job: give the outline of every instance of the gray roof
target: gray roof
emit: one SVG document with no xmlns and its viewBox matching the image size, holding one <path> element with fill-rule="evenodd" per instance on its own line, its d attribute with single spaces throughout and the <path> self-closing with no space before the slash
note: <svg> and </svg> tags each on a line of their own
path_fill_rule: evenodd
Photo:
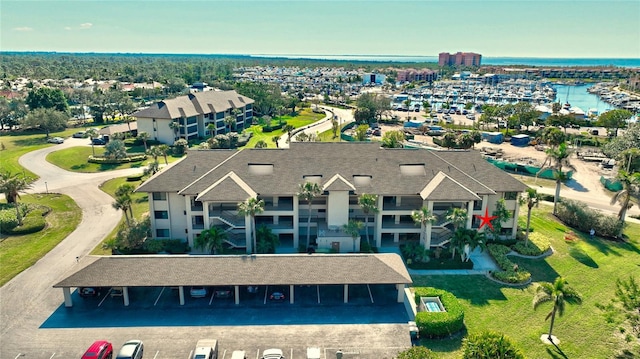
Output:
<svg viewBox="0 0 640 359">
<path fill-rule="evenodd" d="M 138 122 L 134 121 L 129 123 L 117 124 L 108 126 L 101 129 L 97 132 L 101 135 L 112 135 L 118 133 L 124 133 L 137 130 L 137 123 Z"/>
<path fill-rule="evenodd" d="M 85 266 L 53 286 L 56 287 L 102 287 L 125 286 L 131 287 L 243 285 L 318 285 L 341 284 L 411 284 L 412 280 L 400 256 L 392 253 L 385 254 L 316 254 L 211 256 L 164 255 L 88 257 Z"/>
<path fill-rule="evenodd" d="M 132 114 L 132 116 L 139 118 L 173 119 L 183 117 L 188 117 L 210 113 L 215 113 L 224 112 L 231 109 L 242 108 L 255 102 L 246 96 L 239 95 L 236 91 L 204 91 L 161 101 L 152 105 L 148 108 L 141 110 Z"/>
<path fill-rule="evenodd" d="M 335 184 L 347 187 L 345 181 L 335 181 L 334 177 L 339 175 L 350 183 L 354 183 L 354 176 L 371 176 L 371 182 L 365 186 L 354 185 L 357 193 L 372 193 L 380 195 L 419 195 L 440 171 L 467 191 L 459 192 L 470 200 L 468 192 L 479 195 L 510 191 L 523 191 L 527 186 L 485 161 L 477 151 L 430 151 L 422 149 L 382 149 L 378 143 L 335 143 L 293 142 L 289 149 L 246 149 L 237 151 L 223 150 L 209 150 L 189 152 L 181 165 L 166 169 L 143 184 L 137 191 L 152 192 L 161 188 L 187 195 L 197 195 L 203 193 L 212 185 L 231 172 L 237 174 L 252 190 L 261 195 L 295 195 L 299 184 L 304 183 L 304 176 L 321 175 L 320 187 L 326 186 L 333 178 Z M 424 165 L 424 174 L 413 176 L 401 174 L 400 168 L 402 164 Z M 273 173 L 261 174 L 251 171 L 249 164 L 273 164 Z M 185 171 L 189 171 L 193 164 L 194 168 L 207 165 L 210 171 L 200 172 L 200 177 L 185 175 Z"/>
</svg>

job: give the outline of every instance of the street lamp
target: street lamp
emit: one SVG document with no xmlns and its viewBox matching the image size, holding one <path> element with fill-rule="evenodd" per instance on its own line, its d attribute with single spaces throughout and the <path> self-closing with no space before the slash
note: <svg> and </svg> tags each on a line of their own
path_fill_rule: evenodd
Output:
<svg viewBox="0 0 640 359">
<path fill-rule="evenodd" d="M 44 182 L 45 184 L 46 192 L 48 195 L 48 186 L 46 181 Z"/>
</svg>

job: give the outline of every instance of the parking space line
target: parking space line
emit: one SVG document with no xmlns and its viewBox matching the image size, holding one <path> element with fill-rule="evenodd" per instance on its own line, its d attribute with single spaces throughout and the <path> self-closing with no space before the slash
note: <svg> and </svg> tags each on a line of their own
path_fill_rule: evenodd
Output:
<svg viewBox="0 0 640 359">
<path fill-rule="evenodd" d="M 159 353 L 159 351 L 157 351 L 153 358 L 154 359 L 156 359 Z"/>
<path fill-rule="evenodd" d="M 319 285 L 317 285 L 317 301 L 319 305 L 321 301 L 320 300 L 320 296 Z"/>
<path fill-rule="evenodd" d="M 369 294 L 371 301 L 372 305 L 374 302 L 374 301 L 371 290 L 369 284 L 367 284 L 367 286 Z"/>
<path fill-rule="evenodd" d="M 263 304 L 265 304 L 266 306 L 268 291 L 268 286 L 267 284 L 265 291 L 264 299 Z"/>
<path fill-rule="evenodd" d="M 227 352 L 226 348 L 223 352 L 223 354 L 222 358 L 224 359 L 226 355 L 226 350 Z"/>
<path fill-rule="evenodd" d="M 49 359 L 51 359 L 57 354 L 55 352 L 54 352 Z"/>
<path fill-rule="evenodd" d="M 290 359 L 293 359 L 293 348 L 291 348 L 291 350 Z"/>
<path fill-rule="evenodd" d="M 259 359 L 260 349 L 258 349 L 256 355 L 256 359 Z"/>
<path fill-rule="evenodd" d="M 111 288 L 98 304 L 98 307 L 100 307 L 107 298 L 109 295 L 111 291 Z"/>
<path fill-rule="evenodd" d="M 154 303 L 154 306 L 156 306 L 165 289 L 167 287 L 163 287 L 156 300 Z"/>
<path fill-rule="evenodd" d="M 211 305 L 213 301 L 215 293 L 215 290 L 212 290 L 211 299 L 210 297 L 209 305 Z"/>
<path fill-rule="evenodd" d="M 187 359 L 192 359 L 193 350 L 190 350 L 190 351 L 189 355 Z"/>
<path fill-rule="evenodd" d="M 25 356 L 25 354 L 19 353 L 18 354 L 14 359 L 16 359 L 22 356 Z"/>
</svg>

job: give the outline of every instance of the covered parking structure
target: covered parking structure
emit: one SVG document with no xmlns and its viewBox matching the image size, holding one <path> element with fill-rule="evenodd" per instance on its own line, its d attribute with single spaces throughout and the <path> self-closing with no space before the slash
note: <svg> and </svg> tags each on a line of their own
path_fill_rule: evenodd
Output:
<svg viewBox="0 0 640 359">
<path fill-rule="evenodd" d="M 394 285 L 397 292 L 397 302 L 404 302 L 404 289 L 412 280 L 400 256 L 393 253 L 384 254 L 310 254 L 271 255 L 195 256 L 186 255 L 98 256 L 87 257 L 82 263 L 83 267 L 52 287 L 63 289 L 65 307 L 73 307 L 71 289 L 83 287 L 121 287 L 124 305 L 129 306 L 129 287 L 178 287 L 180 306 L 185 304 L 184 287 L 206 287 L 225 286 L 234 287 L 235 305 L 240 304 L 240 287 L 261 286 L 289 286 L 289 303 L 295 303 L 295 286 L 323 285 L 343 285 L 343 303 L 349 303 L 349 285 Z"/>
</svg>

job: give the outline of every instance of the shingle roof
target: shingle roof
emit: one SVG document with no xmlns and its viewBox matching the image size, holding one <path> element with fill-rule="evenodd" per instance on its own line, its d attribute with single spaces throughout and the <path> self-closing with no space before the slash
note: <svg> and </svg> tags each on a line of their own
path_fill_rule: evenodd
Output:
<svg viewBox="0 0 640 359">
<path fill-rule="evenodd" d="M 231 172 L 229 174 L 212 185 L 195 199 L 203 202 L 207 201 L 228 202 L 242 202 L 249 198 L 256 197 L 257 194 L 240 178 L 235 173 Z"/>
<path fill-rule="evenodd" d="M 213 256 L 154 255 L 146 256 L 108 256 L 88 259 L 90 263 L 53 286 L 54 287 L 90 287 L 137 286 L 145 287 L 158 286 L 206 286 L 229 285 L 318 285 L 341 284 L 411 284 L 412 280 L 399 255 L 388 253 L 386 254 L 316 254 Z"/>
<path fill-rule="evenodd" d="M 231 109 L 244 107 L 255 102 L 247 97 L 240 95 L 235 91 L 204 91 L 161 101 L 152 105 L 148 108 L 135 112 L 132 116 L 139 118 L 174 119 L 181 117 L 190 117 L 200 114 L 224 112 Z"/>
<path fill-rule="evenodd" d="M 425 200 L 438 201 L 438 200 L 459 201 L 481 200 L 481 198 L 442 172 L 439 172 L 434 178 L 420 193 L 421 197 Z"/>
<path fill-rule="evenodd" d="M 338 174 L 336 174 L 325 183 L 322 188 L 326 191 L 355 191 L 355 187 L 348 181 L 344 178 Z"/>
<path fill-rule="evenodd" d="M 166 188 L 171 186 L 153 184 L 165 182 L 165 177 L 174 184 L 171 191 L 178 191 L 186 195 L 198 195 L 232 170 L 258 194 L 294 195 L 297 191 L 298 185 L 304 182 L 304 176 L 313 175 L 321 175 L 329 180 L 337 174 L 353 185 L 358 193 L 374 193 L 380 195 L 417 195 L 441 172 L 469 191 L 478 195 L 493 194 L 497 191 L 523 191 L 526 186 L 482 159 L 480 153 L 475 151 L 431 151 L 420 149 L 383 149 L 376 143 L 323 143 L 305 142 L 303 143 L 292 143 L 289 149 L 247 149 L 238 151 L 220 150 L 199 151 L 195 162 L 204 165 L 203 156 L 210 152 L 213 160 L 209 164 L 210 171 L 203 173 L 201 177 L 186 184 L 184 180 L 178 180 L 184 174 L 175 172 L 181 170 L 172 168 L 149 180 L 138 191 L 147 191 L 151 188 Z M 400 167 L 404 164 L 420 164 L 424 166 L 424 174 L 411 176 L 401 174 Z M 260 174 L 250 171 L 249 164 L 273 164 L 273 171 L 268 174 Z M 371 176 L 371 181 L 365 186 L 359 186 L 353 181 L 354 176 Z M 189 169 L 193 152 L 189 152 L 182 170 Z M 230 158 L 221 161 L 220 151 Z"/>
</svg>

